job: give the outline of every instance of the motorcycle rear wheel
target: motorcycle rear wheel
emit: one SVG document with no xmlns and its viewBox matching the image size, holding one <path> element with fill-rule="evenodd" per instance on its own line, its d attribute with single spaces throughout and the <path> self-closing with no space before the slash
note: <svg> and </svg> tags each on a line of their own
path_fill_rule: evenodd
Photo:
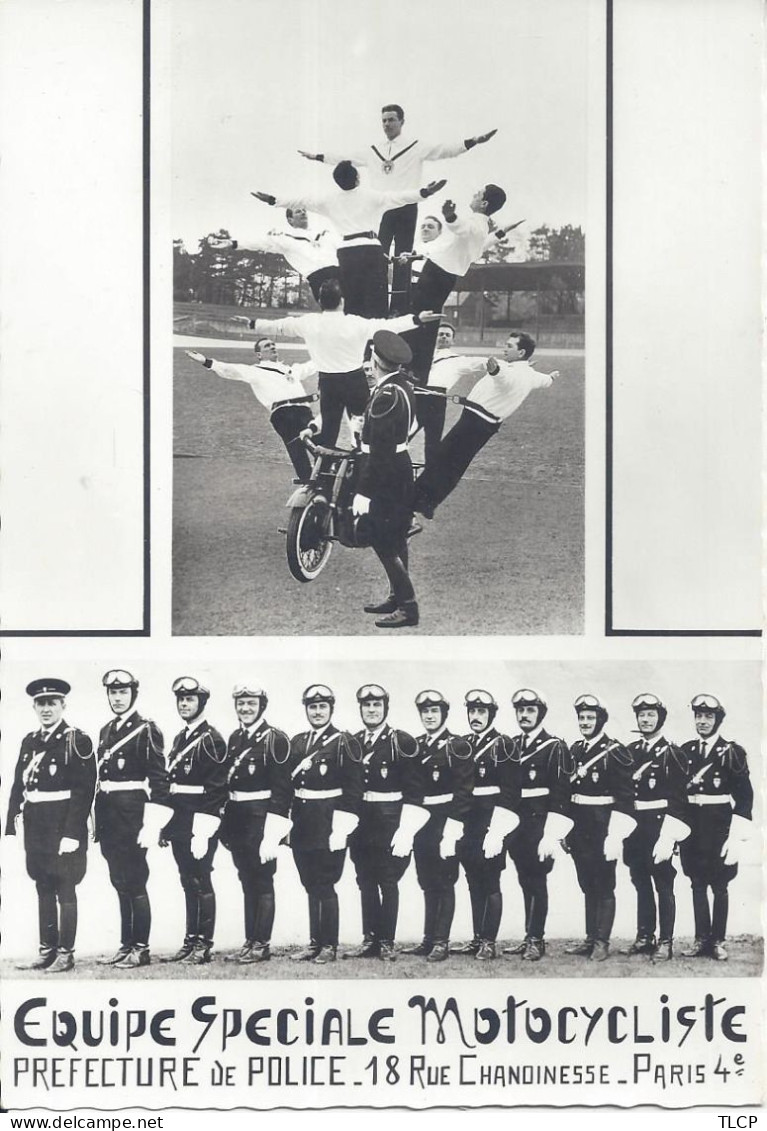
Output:
<svg viewBox="0 0 767 1131">
<path fill-rule="evenodd" d="M 305 507 L 293 507 L 290 513 L 287 530 L 286 549 L 288 566 L 291 574 L 295 579 L 303 583 L 310 582 L 316 578 L 328 562 L 334 545 L 330 538 L 331 514 L 328 503 L 322 495 L 317 495 L 311 499 Z"/>
</svg>

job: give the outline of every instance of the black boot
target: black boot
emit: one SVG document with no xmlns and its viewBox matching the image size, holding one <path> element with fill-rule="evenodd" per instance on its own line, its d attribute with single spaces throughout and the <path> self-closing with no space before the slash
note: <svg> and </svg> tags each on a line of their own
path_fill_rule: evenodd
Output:
<svg viewBox="0 0 767 1131">
<path fill-rule="evenodd" d="M 57 947 L 45 947 L 41 946 L 39 949 L 39 957 L 30 962 L 17 964 L 15 969 L 32 971 L 41 970 L 47 970 L 57 958 Z"/>
<path fill-rule="evenodd" d="M 270 943 L 255 941 L 252 945 L 247 955 L 239 960 L 239 964 L 245 965 L 262 963 L 270 960 L 271 956 L 270 947 Z"/>
<path fill-rule="evenodd" d="M 363 958 L 378 958 L 380 953 L 380 944 L 372 934 L 366 934 L 360 946 L 351 950 L 344 952 L 342 956 L 343 959 Z"/>
<path fill-rule="evenodd" d="M 74 955 L 73 951 L 59 948 L 55 960 L 43 971 L 47 974 L 52 974 L 68 972 L 75 968 Z"/>
<path fill-rule="evenodd" d="M 97 964 L 104 966 L 114 966 L 121 962 L 131 953 L 132 947 L 128 946 L 121 946 L 119 950 L 113 955 L 107 958 L 97 959 Z"/>
<path fill-rule="evenodd" d="M 394 595 L 391 593 L 383 601 L 377 604 L 368 604 L 364 606 L 364 612 L 371 614 L 389 614 L 395 612 L 398 606 L 397 601 Z"/>
<path fill-rule="evenodd" d="M 303 962 L 313 961 L 320 953 L 321 947 L 317 940 L 311 939 L 307 948 L 295 955 L 291 956 L 292 960 Z"/>
<path fill-rule="evenodd" d="M 681 952 L 681 956 L 687 958 L 693 958 L 710 957 L 712 952 L 712 944 L 710 938 L 704 937 L 696 937 L 690 949 Z"/>
<path fill-rule="evenodd" d="M 472 940 L 466 943 L 450 948 L 450 954 L 455 955 L 476 956 L 481 946 L 482 940 L 476 935 Z"/>
<path fill-rule="evenodd" d="M 620 952 L 623 955 L 631 956 L 640 955 L 651 955 L 655 952 L 656 946 L 655 936 L 639 934 L 631 945 Z"/>
<path fill-rule="evenodd" d="M 178 951 L 171 955 L 161 959 L 162 963 L 184 962 L 193 952 L 196 940 L 194 936 L 187 935 Z"/>
<path fill-rule="evenodd" d="M 564 948 L 564 953 L 567 955 L 590 957 L 594 947 L 594 939 L 587 938 L 580 942 L 576 942 Z"/>
</svg>

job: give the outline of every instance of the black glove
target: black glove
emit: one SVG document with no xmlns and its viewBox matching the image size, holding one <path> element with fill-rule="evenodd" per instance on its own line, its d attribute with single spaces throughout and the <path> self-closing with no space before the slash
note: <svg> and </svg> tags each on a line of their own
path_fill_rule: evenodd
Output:
<svg viewBox="0 0 767 1131">
<path fill-rule="evenodd" d="M 258 191 L 251 193 L 254 197 L 272 206 L 276 204 L 276 199 L 273 195 Z"/>
<path fill-rule="evenodd" d="M 469 138 L 464 141 L 465 148 L 468 150 L 478 144 L 482 144 L 488 141 L 497 133 L 497 129 L 493 129 L 483 135 L 479 135 L 475 138 Z"/>
<path fill-rule="evenodd" d="M 427 198 L 441 190 L 446 185 L 446 178 L 439 181 L 432 181 L 425 187 L 420 189 L 420 194 L 423 199 Z"/>
<path fill-rule="evenodd" d="M 457 215 L 454 202 L 451 200 L 446 200 L 442 206 L 442 213 L 445 219 L 448 223 L 452 223 L 457 219 Z"/>
</svg>

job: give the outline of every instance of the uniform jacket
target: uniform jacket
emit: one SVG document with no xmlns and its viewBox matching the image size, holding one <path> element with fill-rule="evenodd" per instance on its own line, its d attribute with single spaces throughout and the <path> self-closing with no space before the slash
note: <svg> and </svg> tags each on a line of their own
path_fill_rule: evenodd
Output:
<svg viewBox="0 0 767 1131">
<path fill-rule="evenodd" d="M 549 734 L 545 729 L 541 728 L 525 746 L 523 733 L 513 737 L 510 759 L 498 765 L 501 788 L 498 804 L 515 811 L 522 817 L 540 817 L 549 812 L 567 813 L 569 806 L 569 779 L 573 769 L 573 763 L 567 746 L 562 739 Z"/>
<path fill-rule="evenodd" d="M 573 801 L 569 816 L 576 820 L 588 814 L 592 816 L 600 807 L 606 812 L 616 810 L 632 816 L 635 808 L 631 773 L 633 766 L 632 754 L 621 743 L 602 733 L 590 747 L 585 740 L 578 740 L 570 748 L 571 765 L 570 784 L 570 799 L 581 796 L 590 797 L 612 797 L 612 802 L 605 806 L 582 805 Z"/>
<path fill-rule="evenodd" d="M 471 746 L 465 739 L 452 734 L 446 728 L 434 735 L 426 732 L 417 738 L 418 748 L 416 759 L 417 772 L 414 776 L 412 784 L 413 792 L 404 799 L 408 803 L 425 806 L 431 814 L 462 821 L 470 809 L 473 778 L 473 768 L 471 760 Z M 427 798 L 445 796 L 450 799 L 436 805 L 428 804 Z"/>
<path fill-rule="evenodd" d="M 359 816 L 362 793 L 361 751 L 357 740 L 351 735 L 336 728 L 331 721 L 314 743 L 315 729 L 300 733 L 292 738 L 289 764 L 293 795 L 291 816 L 294 824 L 290 842 L 294 848 L 305 850 L 317 848 L 327 849 L 332 826 L 332 814 L 337 809 Z M 334 794 L 329 797 L 317 797 L 317 792 Z"/>
<path fill-rule="evenodd" d="M 372 499 L 406 502 L 412 491 L 412 466 L 409 453 L 406 448 L 398 452 L 396 448 L 407 444 L 415 416 L 415 405 L 412 387 L 404 372 L 398 371 L 389 375 L 373 392 L 365 412 L 361 437 L 363 452 L 360 463 L 360 470 L 356 488 L 357 492 Z"/>
<path fill-rule="evenodd" d="M 113 719 L 101 729 L 97 754 L 99 783 L 135 781 L 139 785 L 148 784 L 149 798 L 152 802 L 169 804 L 169 781 L 163 753 L 163 736 L 154 722 L 145 719 L 135 711 L 128 715 L 119 727 L 117 718 Z M 120 797 L 120 793 L 111 794 L 112 799 Z"/>
<path fill-rule="evenodd" d="M 13 835 L 15 831 L 15 821 L 31 794 L 66 792 L 70 795 L 62 800 L 39 803 L 41 814 L 47 813 L 46 806 L 66 807 L 61 836 L 83 841 L 87 835 L 87 820 L 93 800 L 96 781 L 96 763 L 90 738 L 82 731 L 69 725 L 62 719 L 46 740 L 41 730 L 30 733 L 23 739 L 14 777 L 7 818 L 6 832 Z"/>
<path fill-rule="evenodd" d="M 658 807 L 673 817 L 684 821 L 687 798 L 686 786 L 689 773 L 688 757 L 682 749 L 660 736 L 647 751 L 641 739 L 630 744 L 628 748 L 633 758 L 633 764 L 631 773 L 635 815 L 654 810 L 645 808 L 648 802 L 657 801 L 667 803 Z"/>
<path fill-rule="evenodd" d="M 229 738 L 226 761 L 227 790 L 229 795 L 235 791 L 238 795 L 268 792 L 270 797 L 253 802 L 264 814 L 271 812 L 283 817 L 288 817 L 292 795 L 289 760 L 291 747 L 289 738 L 285 733 L 271 726 L 262 717 L 251 732 L 239 726 Z"/>
<path fill-rule="evenodd" d="M 411 793 L 416 772 L 414 759 L 418 749 L 415 739 L 406 732 L 391 728 L 385 723 L 370 747 L 365 742 L 367 731 L 363 729 L 355 735 L 362 750 L 361 766 L 362 770 L 363 802 L 361 813 L 364 819 L 367 807 L 364 801 L 364 793 L 392 794 L 392 803 L 399 808 L 405 795 Z M 390 805 L 385 800 L 368 803 Z"/>
<path fill-rule="evenodd" d="M 471 748 L 471 763 L 473 776 L 470 808 L 472 812 L 485 812 L 494 808 L 501 794 L 499 763 L 509 759 L 513 741 L 500 733 L 492 726 L 479 734 L 472 732 L 465 736 L 465 740 Z"/>
<path fill-rule="evenodd" d="M 742 747 L 717 735 L 707 741 L 707 753 L 705 759 L 701 756 L 699 738 L 683 744 L 682 750 L 688 759 L 688 772 L 687 791 L 688 799 L 697 795 L 718 796 L 731 796 L 733 803 L 733 814 L 748 819 L 752 818 L 753 789 L 750 779 L 746 753 Z"/>
<path fill-rule="evenodd" d="M 201 813 L 221 817 L 227 795 L 226 743 L 220 733 L 204 720 L 189 732 L 184 728 L 174 739 L 167 761 L 167 767 L 170 783 L 170 799 L 176 814 Z M 187 793 L 174 791 L 173 785 L 202 787 L 202 791 Z"/>
</svg>

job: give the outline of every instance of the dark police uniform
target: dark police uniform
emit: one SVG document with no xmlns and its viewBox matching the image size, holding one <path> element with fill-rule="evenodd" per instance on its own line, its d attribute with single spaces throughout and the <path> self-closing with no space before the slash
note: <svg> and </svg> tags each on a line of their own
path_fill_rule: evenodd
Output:
<svg viewBox="0 0 767 1131">
<path fill-rule="evenodd" d="M 535 960 L 542 955 L 548 907 L 547 877 L 553 867 L 553 858 L 539 859 L 538 851 L 549 813 L 567 814 L 569 806 L 569 776 L 572 769 L 572 761 L 566 743 L 540 727 L 531 736 L 520 734 L 514 736 L 509 760 L 498 764 L 499 782 L 501 786 L 499 804 L 518 813 L 521 822 L 506 840 L 506 847 L 516 869 L 524 901 L 525 941 L 510 951 Z"/>
<path fill-rule="evenodd" d="M 115 957 L 121 963 L 137 947 L 143 952 L 136 957 L 135 965 L 144 964 L 149 956 L 142 956 L 148 945 L 151 922 L 151 912 L 146 887 L 148 878 L 147 851 L 136 842 L 143 825 L 146 801 L 166 805 L 169 801 L 169 784 L 163 753 L 163 736 L 155 723 L 133 711 L 128 714 L 114 718 L 101 730 L 97 752 L 98 782 L 95 806 L 95 835 L 108 866 L 110 880 L 118 895 L 121 920 L 120 948 Z"/>
<path fill-rule="evenodd" d="M 226 763 L 228 794 L 219 838 L 231 852 L 243 890 L 245 942 L 239 956 L 242 962 L 262 961 L 268 957 L 275 912 L 274 878 L 276 871 L 276 859 L 261 863 L 260 854 L 268 813 L 287 819 L 290 808 L 292 792 L 289 763 L 290 741 L 285 733 L 273 727 L 262 717 L 250 727 L 239 727 L 229 738 Z"/>
<path fill-rule="evenodd" d="M 218 843 L 218 834 L 211 835 L 205 855 L 198 860 L 192 853 L 191 846 L 196 815 L 220 818 L 223 812 L 227 793 L 226 744 L 221 734 L 205 720 L 195 721 L 175 736 L 168 758 L 169 792 L 173 815 L 161 836 L 171 844 L 186 901 L 186 930 L 183 945 L 173 959 L 198 963 L 209 962 L 216 921 L 216 903 L 212 880 L 213 861 Z"/>
<path fill-rule="evenodd" d="M 309 950 L 302 957 L 332 961 L 338 942 L 339 918 L 336 885 L 342 874 L 346 854 L 345 849 L 331 851 L 329 845 L 335 810 L 358 817 L 363 792 L 360 748 L 356 739 L 329 722 L 324 728 L 301 733 L 292 738 L 289 765 L 293 789 L 291 845 L 300 880 L 308 895 L 310 938 Z"/>
<path fill-rule="evenodd" d="M 473 777 L 469 804 L 464 819 L 464 834 L 457 846 L 457 857 L 465 872 L 470 894 L 473 930 L 472 944 L 460 949 L 461 953 L 479 953 L 483 943 L 495 943 L 502 916 L 501 873 L 505 867 L 505 852 L 489 859 L 485 857 L 483 847 L 495 807 L 501 794 L 499 764 L 510 759 L 511 742 L 491 726 L 481 733 L 472 732 L 464 737 L 471 748 L 471 763 Z M 482 956 L 492 957 L 489 953 Z"/>
<path fill-rule="evenodd" d="M 395 939 L 399 904 L 399 883 L 410 861 L 410 856 L 392 856 L 391 843 L 400 823 L 404 796 L 412 794 L 417 746 L 415 739 L 406 732 L 394 729 L 385 722 L 371 734 L 365 728 L 354 735 L 361 748 L 362 796 L 359 825 L 350 838 L 349 845 L 361 898 L 364 956 L 380 955 L 381 947 L 391 948 Z"/>
<path fill-rule="evenodd" d="M 637 893 L 637 938 L 628 953 L 653 953 L 656 948 L 655 934 L 657 925 L 659 932 L 660 957 L 671 957 L 670 949 L 674 933 L 676 907 L 674 889 L 676 871 L 671 857 L 657 864 L 652 857 L 666 816 L 686 823 L 686 787 L 688 772 L 687 758 L 684 752 L 661 735 L 657 734 L 651 738 L 634 741 L 628 748 L 632 758 L 633 816 L 638 825 L 624 842 L 623 857 Z"/>
<path fill-rule="evenodd" d="M 621 744 L 602 732 L 593 739 L 576 741 L 570 748 L 571 765 L 569 817 L 575 822 L 564 843 L 573 856 L 579 885 L 585 897 L 586 944 L 592 947 L 595 957 L 604 956 L 611 936 L 615 913 L 616 860 L 605 860 L 604 848 L 612 815 L 615 811 L 633 816 L 632 763 L 631 753 Z M 594 944 L 606 944 L 598 948 Z"/>
<path fill-rule="evenodd" d="M 22 813 L 27 872 L 36 885 L 38 902 L 40 957 L 30 968 L 55 971 L 72 969 L 77 923 L 77 887 L 86 872 L 87 823 L 96 784 L 96 763 L 90 738 L 82 731 L 68 725 L 63 719 L 47 734 L 43 729 L 30 733 L 23 739 L 12 786 L 7 817 L 6 835 L 15 835 L 15 820 Z M 28 694 L 42 696 L 49 687 L 51 695 L 64 696 L 69 690 L 69 685 L 57 680 L 39 680 L 29 685 Z M 74 852 L 60 853 L 62 837 L 79 842 Z"/>
<path fill-rule="evenodd" d="M 401 554 L 406 550 L 406 536 L 412 519 L 413 473 L 408 443 L 415 415 L 413 392 L 406 372 L 398 370 L 389 374 L 374 390 L 365 411 L 361 439 L 362 454 L 356 491 L 372 499 L 368 519 L 372 545 L 378 554 Z"/>
<path fill-rule="evenodd" d="M 737 864 L 727 864 L 722 857 L 722 849 L 730 834 L 733 817 L 752 820 L 753 792 L 745 750 L 740 745 L 726 740 L 716 733 L 705 740 L 705 753 L 700 738 L 684 743 L 682 750 L 688 760 L 687 805 L 683 819 L 691 828 L 690 836 L 680 844 L 681 863 L 685 873 L 691 881 L 696 940 L 696 953 L 717 955 L 716 948 L 725 940 L 728 914 L 728 885 L 738 872 Z M 713 892 L 713 909 L 709 908 L 708 887 Z"/>
<path fill-rule="evenodd" d="M 423 942 L 416 951 L 436 961 L 446 957 L 455 907 L 455 885 L 460 871 L 457 854 L 443 860 L 439 852 L 446 821 L 450 819 L 462 822 L 469 809 L 473 777 L 470 746 L 467 740 L 452 734 L 444 725 L 437 733 L 423 733 L 417 739 L 418 747 L 411 793 L 404 797 L 405 802 L 427 808 L 429 820 L 415 835 L 413 847 L 418 883 L 424 893 L 425 912 Z"/>
</svg>

